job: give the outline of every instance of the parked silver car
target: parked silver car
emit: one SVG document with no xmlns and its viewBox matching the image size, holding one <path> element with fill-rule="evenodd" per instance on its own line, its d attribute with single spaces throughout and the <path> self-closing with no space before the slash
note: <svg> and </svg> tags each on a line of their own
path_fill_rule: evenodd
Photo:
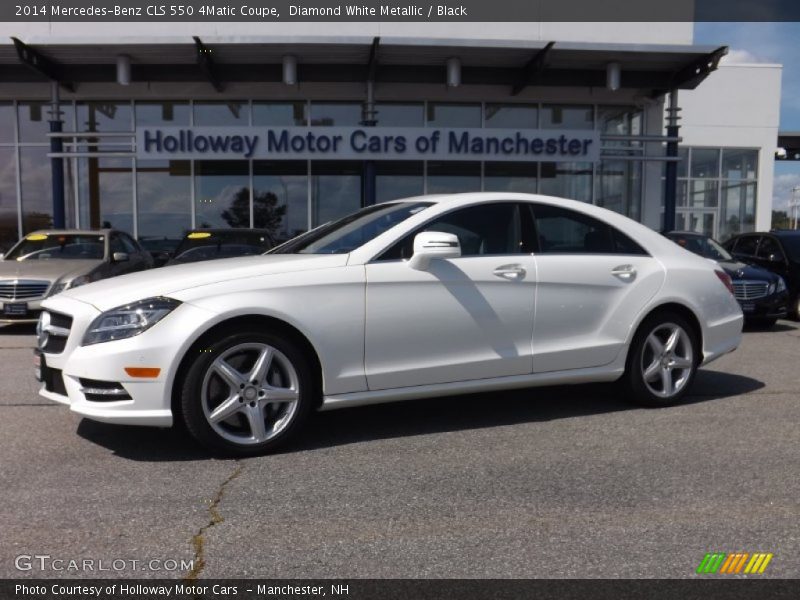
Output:
<svg viewBox="0 0 800 600">
<path fill-rule="evenodd" d="M 36 323 L 41 301 L 64 290 L 94 281 L 153 267 L 152 257 L 134 239 L 124 232 L 108 229 L 95 230 L 43 230 L 28 234 L 7 252 L 0 261 L 0 323 Z"/>
</svg>

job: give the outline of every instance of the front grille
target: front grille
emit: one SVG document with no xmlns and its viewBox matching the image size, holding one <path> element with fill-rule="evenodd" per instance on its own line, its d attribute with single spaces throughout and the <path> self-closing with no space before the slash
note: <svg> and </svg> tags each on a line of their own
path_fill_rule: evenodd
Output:
<svg viewBox="0 0 800 600">
<path fill-rule="evenodd" d="M 59 313 L 47 311 L 49 318 L 49 324 L 45 325 L 44 332 L 39 333 L 40 349 L 47 354 L 58 354 L 64 351 L 73 321 L 72 317 Z M 44 339 L 44 344 L 40 344 L 42 339 Z"/>
<path fill-rule="evenodd" d="M 733 281 L 734 295 L 737 300 L 751 300 L 764 297 L 768 295 L 768 290 L 769 286 L 768 282 L 758 281 L 753 281 L 740 280 L 736 281 Z"/>
<path fill-rule="evenodd" d="M 24 300 L 36 298 L 44 296 L 51 282 L 44 280 L 7 280 L 5 281 L 0 281 L 0 299 L 13 301 L 18 300 Z"/>
<path fill-rule="evenodd" d="M 107 402 L 125 400 L 132 400 L 126 389 L 120 383 L 116 382 L 80 378 L 81 390 L 87 400 L 98 402 Z"/>
</svg>

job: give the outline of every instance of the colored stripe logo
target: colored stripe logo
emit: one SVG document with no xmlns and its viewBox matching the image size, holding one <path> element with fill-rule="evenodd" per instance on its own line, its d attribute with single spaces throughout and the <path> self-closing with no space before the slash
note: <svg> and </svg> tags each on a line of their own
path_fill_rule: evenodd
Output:
<svg viewBox="0 0 800 600">
<path fill-rule="evenodd" d="M 773 557 L 773 553 L 748 553 L 744 552 L 736 553 L 727 553 L 717 552 L 715 553 L 707 553 L 696 570 L 696 574 L 762 574 Z"/>
</svg>

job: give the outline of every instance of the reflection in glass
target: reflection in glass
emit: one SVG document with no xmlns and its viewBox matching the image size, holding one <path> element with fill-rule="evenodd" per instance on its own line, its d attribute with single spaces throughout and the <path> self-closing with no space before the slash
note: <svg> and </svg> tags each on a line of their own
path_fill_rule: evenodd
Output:
<svg viewBox="0 0 800 600">
<path fill-rule="evenodd" d="M 729 179 L 757 179 L 758 157 L 758 150 L 750 149 L 731 149 L 727 148 L 723 149 L 722 172 L 722 177 Z"/>
<path fill-rule="evenodd" d="M 375 161 L 375 179 L 376 195 L 375 202 L 379 203 L 397 199 L 421 195 L 424 191 L 423 163 L 412 161 Z"/>
<path fill-rule="evenodd" d="M 308 188 L 307 165 L 306 161 L 253 161 L 254 227 L 268 229 L 278 244 L 308 230 Z"/>
<path fill-rule="evenodd" d="M 316 226 L 345 216 L 359 209 L 362 205 L 362 163 L 358 162 L 335 161 L 316 161 L 311 163 L 312 209 L 312 226 Z"/>
<path fill-rule="evenodd" d="M 541 128 L 546 129 L 594 129 L 594 124 L 593 107 L 589 105 L 584 106 L 576 105 L 544 105 L 542 108 L 541 121 Z"/>
<path fill-rule="evenodd" d="M 723 241 L 738 233 L 754 231 L 755 213 L 756 183 L 725 183 L 722 188 L 722 208 L 719 239 Z"/>
<path fill-rule="evenodd" d="M 124 158 L 81 158 L 79 162 L 81 224 L 90 228 L 111 227 L 133 234 L 133 204 L 132 159 Z"/>
<path fill-rule="evenodd" d="M 250 216 L 249 166 L 247 161 L 218 160 L 220 161 L 195 161 L 195 227 L 202 228 L 249 227 Z"/>
<path fill-rule="evenodd" d="M 133 130 L 132 119 L 131 102 L 97 101 L 91 102 L 79 102 L 77 106 L 77 116 L 78 126 L 81 131 L 116 132 L 129 132 Z M 125 138 L 114 138 L 115 143 Z"/>
<path fill-rule="evenodd" d="M 572 162 L 546 163 L 541 163 L 540 187 L 539 191 L 543 194 L 563 197 L 590 203 L 592 199 L 592 163 L 580 162 L 576 163 Z"/>
<path fill-rule="evenodd" d="M 537 193 L 537 162 L 521 163 L 500 162 L 494 163 L 486 162 L 484 168 L 484 191 L 491 191 Z"/>
<path fill-rule="evenodd" d="M 155 240 L 168 241 L 177 244 L 183 232 L 191 227 L 190 161 L 141 160 L 137 162 L 138 228 L 139 240 L 155 244 Z"/>
<path fill-rule="evenodd" d="M 14 107 L 11 102 L 0 102 L 0 143 L 15 143 L 15 122 Z"/>
<path fill-rule="evenodd" d="M 35 230 L 52 227 L 52 190 L 50 161 L 47 157 L 49 147 L 20 147 L 20 168 L 22 197 L 23 235 Z"/>
<path fill-rule="evenodd" d="M 538 108 L 534 105 L 520 105 L 498 104 L 487 103 L 485 108 L 484 127 L 491 128 L 534 129 L 538 127 Z"/>
<path fill-rule="evenodd" d="M 376 108 L 377 110 L 377 122 L 378 126 L 389 127 L 422 127 L 424 124 L 424 105 L 421 103 L 378 103 Z"/>
<path fill-rule="evenodd" d="M 194 124 L 198 126 L 245 126 L 249 125 L 249 103 L 245 101 L 239 101 L 232 100 L 228 101 L 206 101 L 194 103 Z"/>
<path fill-rule="evenodd" d="M 691 167 L 690 176 L 693 178 L 719 178 L 719 149 L 715 148 L 692 148 L 691 153 Z"/>
<path fill-rule="evenodd" d="M 597 205 L 614 211 L 634 219 L 638 219 L 640 214 L 642 182 L 641 176 L 642 170 L 642 163 L 638 161 L 623 161 L 606 159 L 599 164 L 598 171 L 599 185 L 598 190 Z"/>
<path fill-rule="evenodd" d="M 19 133 L 21 142 L 42 143 L 48 143 L 47 134 L 50 130 L 49 120 L 52 119 L 50 102 L 32 101 L 18 102 L 17 111 L 19 122 Z M 72 104 L 64 103 L 60 105 L 62 113 L 62 131 L 73 131 L 74 123 L 73 119 Z M 9 120 L 9 124 L 14 122 Z"/>
<path fill-rule="evenodd" d="M 311 102 L 311 126 L 359 126 L 362 120 L 362 105 L 358 103 L 330 102 Z"/>
<path fill-rule="evenodd" d="M 16 162 L 14 147 L 0 147 L 0 252 L 4 252 L 9 249 L 11 245 L 17 241 L 18 237 L 16 184 Z"/>
<path fill-rule="evenodd" d="M 472 192 L 480 191 L 481 187 L 480 168 L 480 162 L 429 162 L 427 168 L 427 190 L 428 194 L 445 193 Z"/>
<path fill-rule="evenodd" d="M 680 160 L 677 164 L 677 178 L 684 178 L 688 176 L 689 148 L 680 146 L 678 150 L 678 155 Z"/>
<path fill-rule="evenodd" d="M 137 101 L 135 105 L 135 114 L 137 127 L 144 126 L 188 126 L 190 123 L 190 107 L 188 102 L 178 102 L 170 101 L 152 102 L 148 101 L 144 102 Z"/>
<path fill-rule="evenodd" d="M 458 104 L 436 103 L 432 102 L 427 105 L 427 127 L 470 128 L 476 128 L 481 127 L 481 108 L 480 104 Z"/>
<path fill-rule="evenodd" d="M 303 101 L 296 101 L 292 102 L 253 102 L 253 124 L 265 126 L 281 126 L 285 127 L 296 126 L 304 126 L 307 122 L 307 103 Z"/>
<path fill-rule="evenodd" d="M 681 231 L 689 231 L 699 233 L 713 237 L 714 233 L 714 214 L 705 212 L 678 212 L 676 215 L 676 230 Z"/>
</svg>

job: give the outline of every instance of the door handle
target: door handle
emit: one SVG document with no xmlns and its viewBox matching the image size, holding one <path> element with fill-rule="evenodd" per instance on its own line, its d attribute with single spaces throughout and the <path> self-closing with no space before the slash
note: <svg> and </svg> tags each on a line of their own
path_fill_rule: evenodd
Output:
<svg viewBox="0 0 800 600">
<path fill-rule="evenodd" d="M 625 282 L 629 282 L 633 281 L 636 277 L 637 273 L 635 268 L 629 264 L 624 265 L 620 265 L 612 269 L 611 272 L 612 275 Z"/>
<path fill-rule="evenodd" d="M 510 280 L 516 280 L 523 279 L 526 274 L 526 270 L 519 264 L 508 264 L 506 265 L 502 265 L 493 270 L 493 274 L 498 277 Z"/>
</svg>

